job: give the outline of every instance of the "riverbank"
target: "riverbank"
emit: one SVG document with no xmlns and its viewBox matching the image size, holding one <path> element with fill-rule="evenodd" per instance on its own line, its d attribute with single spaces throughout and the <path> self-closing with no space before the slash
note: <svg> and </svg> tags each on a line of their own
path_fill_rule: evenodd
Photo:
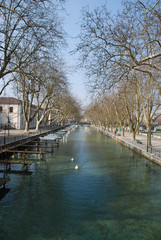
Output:
<svg viewBox="0 0 161 240">
<path fill-rule="evenodd" d="M 114 133 L 113 133 L 97 128 L 100 131 L 104 134 L 118 142 L 123 145 L 131 149 L 141 155 L 145 157 L 151 161 L 161 166 L 161 139 L 156 136 L 152 136 L 152 147 L 147 149 L 147 140 L 146 135 L 144 135 L 140 134 L 136 135 L 136 141 L 133 141 L 132 138 L 132 133 L 126 132 L 124 137 L 123 138 L 119 132 L 116 136 Z"/>
</svg>

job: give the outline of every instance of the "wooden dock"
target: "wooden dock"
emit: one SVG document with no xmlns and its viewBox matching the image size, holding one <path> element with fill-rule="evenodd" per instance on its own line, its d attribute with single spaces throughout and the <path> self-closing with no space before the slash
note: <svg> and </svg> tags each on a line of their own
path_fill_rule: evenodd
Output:
<svg viewBox="0 0 161 240">
<path fill-rule="evenodd" d="M 10 180 L 7 176 L 5 178 L 5 173 L 7 172 L 11 173 L 24 174 L 31 174 L 33 173 L 28 171 L 28 167 L 34 162 L 28 160 L 29 155 L 34 155 L 32 154 L 38 155 L 37 159 L 34 160 L 41 159 L 42 157 L 46 152 L 41 150 L 44 148 L 44 149 L 51 148 L 51 150 L 48 150 L 53 152 L 55 148 L 59 146 L 59 141 L 57 140 L 51 143 L 50 141 L 40 141 L 39 137 L 45 136 L 45 135 L 62 129 L 62 127 L 55 127 L 54 129 L 50 130 L 48 130 L 45 132 L 30 136 L 21 138 L 22 137 L 12 136 L 10 140 L 10 136 L 6 139 L 4 135 L 4 142 L 0 147 L 0 155 L 1 153 L 0 161 L 1 167 L 6 169 L 0 169 L 0 172 L 4 174 L 0 179 L 0 187 L 3 186 L 0 190 L 4 192 L 4 196 L 10 189 L 5 188 L 5 184 Z M 22 169 L 18 168 L 20 167 L 15 167 L 15 169 L 11 170 L 11 165 L 15 165 L 14 164 L 22 165 Z M 35 151 L 30 151 L 26 148 L 28 148 L 31 147 L 35 148 Z M 13 159 L 8 160 L 11 155 Z M 31 159 L 29 160 L 33 160 L 33 158 Z M 0 198 L 1 200 L 1 196 L 0 194 Z M 10 141 L 8 141 L 9 138 Z M 39 157 L 40 154 L 40 159 Z M 21 156 L 21 161 L 20 159 Z"/>
<path fill-rule="evenodd" d="M 40 155 L 40 159 L 42 159 L 42 156 L 47 152 L 41 151 L 34 151 L 24 150 L 20 150 L 12 149 L 14 150 L 10 149 L 5 149 L 4 152 L 5 154 L 10 153 L 12 153 L 14 157 L 14 159 L 17 159 L 18 157 L 18 153 L 19 153 L 23 154 L 23 158 L 24 160 L 29 158 L 27 157 L 32 154 L 35 154 Z"/>
<path fill-rule="evenodd" d="M 35 148 L 50 148 L 50 146 L 44 146 L 38 145 L 34 145 L 30 144 L 32 145 L 22 145 L 22 147 L 29 147 L 32 148 L 30 147 Z M 51 147 L 52 147 L 52 146 L 51 145 Z"/>
<path fill-rule="evenodd" d="M 44 154 L 47 152 L 41 151 L 35 151 L 21 150 L 14 150 L 16 149 L 11 150 L 7 149 L 9 150 L 5 150 L 5 152 L 12 153 L 19 153 L 32 154 Z"/>
<path fill-rule="evenodd" d="M 0 163 L 11 164 L 19 164 L 30 165 L 34 162 L 30 161 L 16 160 L 0 160 Z"/>
<path fill-rule="evenodd" d="M 32 141 L 33 144 L 45 145 L 43 144 L 47 145 L 51 145 L 56 146 L 54 145 L 59 146 L 59 141 L 51 141 L 45 140 L 41 141 L 37 140 L 36 141 Z"/>
<path fill-rule="evenodd" d="M 22 147 L 27 147 L 40 149 L 38 148 L 42 149 L 41 148 L 43 149 L 48 148 L 55 148 L 59 145 L 58 144 L 52 145 L 41 145 L 43 144 L 39 145 L 35 145 L 29 144 L 31 145 L 22 145 Z"/>
<path fill-rule="evenodd" d="M 27 171 L 28 170 L 28 166 L 32 164 L 33 162 L 32 161 L 20 160 L 0 160 L 0 164 L 1 163 L 6 165 L 6 170 L 10 170 L 11 169 L 11 165 L 14 164 L 21 164 L 23 169 L 23 171 Z"/>
</svg>

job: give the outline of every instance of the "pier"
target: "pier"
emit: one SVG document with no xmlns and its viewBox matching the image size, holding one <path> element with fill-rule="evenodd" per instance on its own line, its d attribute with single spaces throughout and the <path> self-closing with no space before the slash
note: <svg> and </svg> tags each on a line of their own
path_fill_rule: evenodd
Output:
<svg viewBox="0 0 161 240">
<path fill-rule="evenodd" d="M 2 185 L 4 190 L 6 184 L 10 179 L 4 175 L 6 175 L 6 173 L 17 173 L 19 174 L 23 172 L 28 173 L 29 165 L 30 167 L 33 163 L 33 159 L 34 160 L 40 161 L 45 153 L 47 153 L 41 149 L 45 149 L 50 148 L 52 153 L 54 148 L 59 146 L 59 142 L 49 143 L 40 141 L 40 139 L 39 138 L 53 132 L 55 132 L 63 128 L 61 127 L 56 127 L 53 129 L 47 130 L 39 133 L 23 134 L 23 131 L 17 130 L 10 130 L 10 136 L 5 136 L 3 132 L 0 133 L 0 162 L 1 166 L 4 165 L 4 169 L 0 169 L 0 173 L 1 171 L 3 173 L 3 177 L 0 177 L 0 188 Z M 11 165 L 20 165 L 22 166 L 21 170 L 11 170 Z M 29 156 L 34 154 L 40 157 L 30 159 Z M 36 150 L 30 150 L 27 148 L 36 148 Z M 9 158 L 12 154 L 13 159 L 9 159 Z"/>
<path fill-rule="evenodd" d="M 26 134 L 22 135 L 22 131 L 18 130 L 12 130 L 11 135 L 7 137 L 10 142 L 6 141 L 2 141 L 3 136 L 3 132 L 0 132 L 0 144 L 1 142 L 0 149 L 0 173 L 3 173 L 3 177 L 0 178 L 0 187 L 3 186 L 0 190 L 7 190 L 4 185 L 11 179 L 6 175 L 9 174 L 32 174 L 32 168 L 30 171 L 29 167 L 34 163 L 39 162 L 43 160 L 46 153 L 53 153 L 55 149 L 59 147 L 59 140 L 55 139 L 48 141 L 46 138 L 44 141 L 43 137 L 51 133 L 52 133 L 56 132 L 66 127 L 66 126 L 62 127 L 56 127 L 53 129 L 48 130 L 44 132 L 40 132 L 36 134 L 35 132 L 31 133 L 26 136 Z M 9 191 L 3 191 L 3 195 L 4 195 Z M 16 132 L 20 134 L 15 137 Z M 22 167 L 19 168 L 18 165 Z M 0 200 L 1 198 L 1 193 L 0 195 Z"/>
<path fill-rule="evenodd" d="M 20 160 L 1 160 L 0 163 L 5 164 L 6 168 L 6 170 L 11 170 L 11 165 L 14 164 L 21 164 L 22 165 L 22 169 L 23 171 L 27 171 L 29 166 L 30 165 L 34 162 L 30 161 Z"/>
<path fill-rule="evenodd" d="M 40 155 L 40 158 L 42 158 L 42 155 L 46 153 L 43 151 L 34 151 L 22 150 L 18 150 L 12 149 L 14 150 L 5 150 L 6 153 L 13 153 L 15 159 L 17 157 L 18 159 L 18 153 L 22 153 L 23 155 L 23 159 L 27 159 L 26 158 L 28 159 L 28 155 L 31 154 L 35 154 Z"/>
</svg>

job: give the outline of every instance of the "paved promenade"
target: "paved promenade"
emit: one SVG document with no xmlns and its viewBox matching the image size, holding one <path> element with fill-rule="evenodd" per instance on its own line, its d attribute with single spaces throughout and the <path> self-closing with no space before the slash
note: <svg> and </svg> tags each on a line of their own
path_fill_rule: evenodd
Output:
<svg viewBox="0 0 161 240">
<path fill-rule="evenodd" d="M 142 134 L 136 135 L 136 140 L 140 140 L 139 141 L 133 141 L 132 138 L 132 133 L 126 132 L 124 137 L 120 136 L 120 132 L 119 132 L 115 135 L 116 134 L 109 132 L 100 130 L 102 131 L 102 132 L 115 140 L 128 147 L 140 154 L 144 156 L 154 162 L 160 165 L 161 165 L 161 136 L 152 136 L 152 146 L 150 149 L 148 146 L 148 153 L 147 150 L 147 136 L 144 134 Z M 140 144 L 139 142 L 140 141 Z"/>
<path fill-rule="evenodd" d="M 128 132 L 125 132 L 125 137 L 119 136 L 117 136 L 118 138 L 128 142 L 129 143 L 134 145 L 145 150 L 147 150 L 147 138 L 146 134 L 142 134 L 136 135 L 136 140 L 138 140 L 142 143 L 141 144 L 136 142 L 138 141 L 133 141 L 132 138 L 132 134 Z M 152 136 L 152 148 L 153 150 L 156 149 L 161 151 L 161 138 L 160 138 L 157 136 Z M 148 149 L 149 153 L 151 150 L 149 147 Z"/>
</svg>

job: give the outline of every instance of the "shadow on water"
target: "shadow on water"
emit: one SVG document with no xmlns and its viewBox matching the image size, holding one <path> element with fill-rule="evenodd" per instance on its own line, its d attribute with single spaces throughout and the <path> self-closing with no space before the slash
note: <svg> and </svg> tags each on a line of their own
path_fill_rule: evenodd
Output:
<svg viewBox="0 0 161 240">
<path fill-rule="evenodd" d="M 23 170 L 18 170 L 14 169 L 16 170 L 9 169 L 7 170 L 5 170 L 6 175 L 7 174 L 12 174 L 25 175 L 32 175 L 33 172 L 29 170 L 25 171 Z M 4 170 L 0 170 L 0 173 L 4 173 L 4 171 Z"/>
<path fill-rule="evenodd" d="M 3 187 L 1 188 L 0 189 L 0 200 L 2 200 L 5 196 L 10 190 L 11 189 Z"/>
</svg>

